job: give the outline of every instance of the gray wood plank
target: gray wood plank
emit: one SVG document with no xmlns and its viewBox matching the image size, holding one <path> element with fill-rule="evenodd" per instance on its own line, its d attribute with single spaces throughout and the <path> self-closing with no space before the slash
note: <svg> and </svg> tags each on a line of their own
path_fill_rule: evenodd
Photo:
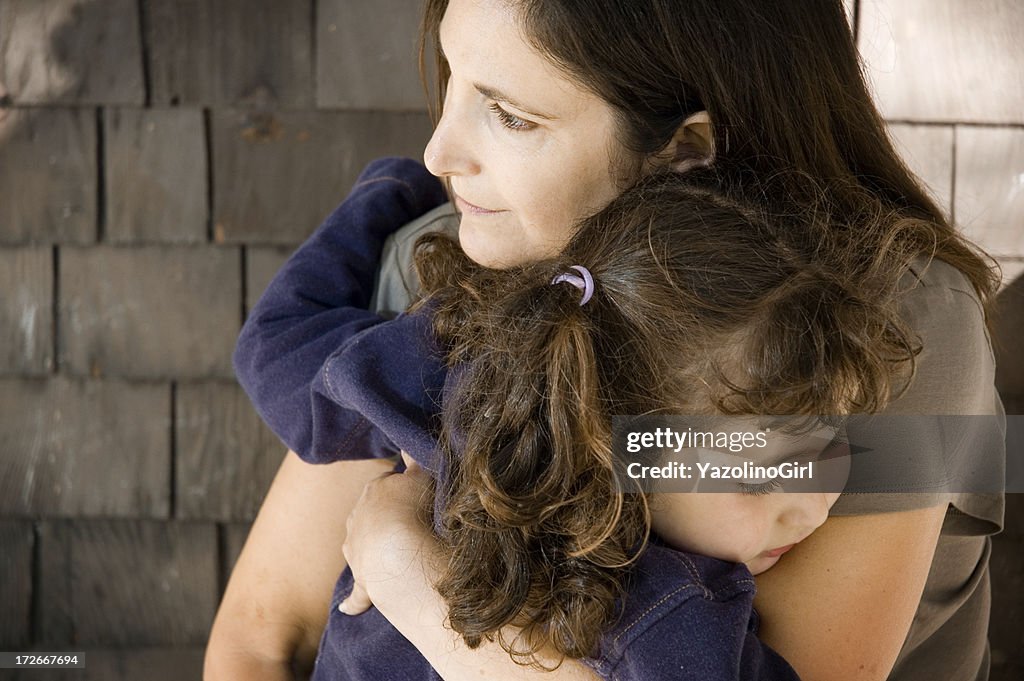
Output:
<svg viewBox="0 0 1024 681">
<path fill-rule="evenodd" d="M 290 248 L 254 247 L 246 250 L 246 309 L 251 310 L 262 294 L 275 274 L 286 261 L 294 250 Z"/>
<path fill-rule="evenodd" d="M 143 104 L 145 100 L 142 54 L 137 1 L 132 0 L 4 0 L 0 4 L 0 89 L 5 89 L 16 104 L 76 103 L 81 104 Z"/>
<path fill-rule="evenodd" d="M 1003 398 L 1024 398 L 1024 356 L 1020 351 L 1020 340 L 1024 335 L 1024 277 L 1020 277 L 1002 289 L 997 296 L 991 312 L 991 340 L 996 360 L 996 385 Z M 1010 413 L 1010 404 L 1006 409 Z"/>
<path fill-rule="evenodd" d="M 30 619 L 32 591 L 32 554 L 35 539 L 31 522 L 10 520 L 0 520 L 0 602 L 3 606 L 0 610 L 0 650 L 23 650 L 30 643 L 31 637 Z"/>
<path fill-rule="evenodd" d="M 952 126 L 931 126 L 900 124 L 892 124 L 887 127 L 893 138 L 898 151 L 911 170 L 925 185 L 947 217 L 950 215 L 952 201 L 954 130 Z"/>
<path fill-rule="evenodd" d="M 0 197 L 0 243 L 57 242 L 85 243 L 95 240 L 97 204 L 96 118 L 93 111 L 84 109 L 0 109 Z"/>
<path fill-rule="evenodd" d="M 380 156 L 401 155 L 420 159 L 431 130 L 428 116 L 419 113 L 317 112 L 284 112 L 261 114 L 217 110 L 212 114 L 214 205 L 214 240 L 231 243 L 297 244 L 306 238 L 345 196 L 359 173 L 368 162 Z"/>
<path fill-rule="evenodd" d="M 53 367 L 53 260 L 52 251 L 48 246 L 11 249 L 0 249 L 0 333 L 0 372 L 27 375 L 38 375 L 48 373 Z"/>
<path fill-rule="evenodd" d="M 1014 258 L 996 258 L 1001 268 L 1002 284 L 1003 288 L 1010 285 L 1024 274 L 1024 259 Z"/>
<path fill-rule="evenodd" d="M 187 646 L 205 643 L 217 604 L 216 565 L 216 532 L 213 524 L 127 520 L 78 520 L 61 523 L 64 527 L 41 537 L 41 558 L 43 562 L 53 561 L 42 574 L 40 588 L 41 610 L 45 612 L 52 607 L 57 616 L 71 620 L 53 629 L 60 633 L 72 632 L 73 641 L 49 640 L 44 642 L 56 645 L 74 643 L 79 646 Z M 66 604 L 53 602 L 59 595 L 70 599 Z"/>
<path fill-rule="evenodd" d="M 232 377 L 231 355 L 240 326 L 241 304 L 241 258 L 238 250 L 217 247 L 153 246 L 134 248 L 99 246 L 91 248 L 70 248 L 62 251 L 59 305 L 60 365 L 74 375 L 110 375 L 146 378 L 181 378 Z"/>
<path fill-rule="evenodd" d="M 106 160 L 105 164 L 106 216 L 105 238 L 112 242 L 205 242 L 207 238 L 208 202 L 207 181 L 208 177 L 203 113 L 195 109 L 108 109 L 104 115 Z"/>
<path fill-rule="evenodd" d="M 994 668 L 1015 665 L 1024 666 L 1024 572 L 1021 568 L 1024 563 L 1024 539 L 999 535 L 992 538 L 992 553 L 990 566 L 992 585 L 992 611 L 990 620 L 989 637 Z"/>
<path fill-rule="evenodd" d="M 313 103 L 311 0 L 293 0 L 287 3 L 276 0 L 146 0 L 148 9 L 146 25 L 152 97 L 154 104 L 267 106 L 304 107 Z"/>
<path fill-rule="evenodd" d="M 70 522 L 50 521 L 38 523 L 39 571 L 38 582 L 34 585 L 39 595 L 39 601 L 46 604 L 46 608 L 41 608 L 35 626 L 33 640 L 44 646 L 77 643 L 74 624 L 72 571 L 67 568 L 73 564 Z"/>
<path fill-rule="evenodd" d="M 388 110 L 425 110 L 426 103 L 418 73 L 417 38 L 423 3 L 418 0 L 317 0 L 317 103 L 318 107 Z"/>
<path fill-rule="evenodd" d="M 856 10 L 857 0 L 843 0 L 844 11 L 852 30 L 854 27 L 854 22 L 856 14 Z"/>
<path fill-rule="evenodd" d="M 170 391 L 167 385 L 131 383 L 116 381 L 77 381 L 61 376 L 46 380 L 0 379 L 0 439 L 4 454 L 0 458 L 0 514 L 12 516 L 135 516 L 166 517 L 169 513 L 170 478 Z"/>
<path fill-rule="evenodd" d="M 188 519 L 211 519 L 225 521 L 249 520 L 254 519 L 287 449 L 260 420 L 246 395 L 235 383 L 206 383 L 180 384 L 177 389 L 176 430 L 176 485 L 177 517 Z"/>
<path fill-rule="evenodd" d="M 859 44 L 882 114 L 890 120 L 996 123 L 1024 123 L 1024 60 L 1020 56 L 1020 36 L 1024 28 L 1024 4 L 1016 0 L 872 0 L 859 3 Z"/>
<path fill-rule="evenodd" d="M 968 236 L 993 255 L 1015 257 L 1024 257 L 1024 128 L 957 126 L 956 131 L 956 159 L 954 209 L 956 222 Z"/>
</svg>

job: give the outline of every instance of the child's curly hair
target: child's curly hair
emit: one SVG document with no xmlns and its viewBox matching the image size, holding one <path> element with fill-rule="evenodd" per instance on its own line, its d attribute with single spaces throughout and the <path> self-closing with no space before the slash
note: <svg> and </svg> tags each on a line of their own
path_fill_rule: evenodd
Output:
<svg viewBox="0 0 1024 681">
<path fill-rule="evenodd" d="M 726 186 L 713 168 L 683 174 L 665 173 L 648 178 L 584 222 L 560 256 L 505 270 L 484 269 L 468 259 L 451 239 L 432 234 L 417 244 L 417 266 L 427 299 L 435 306 L 435 331 L 450 348 L 449 362 L 460 377 L 446 404 L 442 445 L 450 474 L 440 490 L 445 502 L 439 522 L 451 558 L 437 587 L 448 603 L 451 626 L 474 648 L 485 638 L 498 640 L 516 659 L 529 664 L 544 647 L 575 659 L 593 653 L 602 630 L 613 620 L 632 563 L 644 546 L 651 526 L 645 495 L 620 492 L 629 481 L 615 479 L 610 416 L 661 412 L 806 415 L 877 411 L 908 382 L 919 347 L 898 311 L 899 282 L 915 259 L 935 252 L 934 233 L 918 220 L 878 212 L 840 218 L 829 211 L 828 196 L 804 210 L 768 208 L 772 182 L 741 190 Z M 597 291 L 584 306 L 578 288 L 550 282 L 575 264 L 593 273 Z M 522 629 L 512 642 L 500 635 L 507 624 Z"/>
</svg>

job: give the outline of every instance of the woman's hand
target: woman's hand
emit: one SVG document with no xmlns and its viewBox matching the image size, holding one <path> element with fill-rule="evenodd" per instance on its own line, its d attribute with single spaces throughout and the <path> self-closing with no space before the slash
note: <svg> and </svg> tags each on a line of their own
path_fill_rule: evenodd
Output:
<svg viewBox="0 0 1024 681">
<path fill-rule="evenodd" d="M 518 665 L 496 642 L 486 642 L 475 649 L 469 649 L 461 637 L 446 626 L 447 606 L 434 587 L 442 557 L 442 549 L 424 518 L 424 510 L 432 506 L 432 486 L 429 476 L 407 456 L 403 455 L 407 465 L 406 473 L 385 475 L 368 483 L 349 518 L 343 551 L 352 571 L 355 585 L 352 593 L 338 606 L 346 614 L 358 614 L 373 604 L 423 655 L 445 681 L 479 681 L 489 679 L 508 681 L 539 679 L 546 681 L 590 681 L 601 677 L 577 660 L 566 660 L 552 673 Z M 546 665 L 553 666 L 556 657 L 542 656 Z"/>
<path fill-rule="evenodd" d="M 422 562 L 437 554 L 438 546 L 424 520 L 424 510 L 432 505 L 432 484 L 427 473 L 403 451 L 406 471 L 400 474 L 386 474 L 367 483 L 360 498 L 348 518 L 345 543 L 341 547 L 353 575 L 354 586 L 351 593 L 338 607 L 347 615 L 358 615 L 379 600 L 386 600 L 404 580 L 408 580 L 410 570 L 422 573 Z"/>
</svg>

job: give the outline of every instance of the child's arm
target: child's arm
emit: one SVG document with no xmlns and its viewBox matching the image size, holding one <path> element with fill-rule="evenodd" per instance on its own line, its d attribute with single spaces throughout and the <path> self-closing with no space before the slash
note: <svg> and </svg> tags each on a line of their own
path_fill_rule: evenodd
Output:
<svg viewBox="0 0 1024 681">
<path fill-rule="evenodd" d="M 652 544 L 636 562 L 622 615 L 602 637 L 598 657 L 584 661 L 566 660 L 557 672 L 549 674 L 518 665 L 497 643 L 486 643 L 473 650 L 446 625 L 447 606 L 433 586 L 445 558 L 442 549 L 419 516 L 422 496 L 429 491 L 426 474 L 411 467 L 405 474 L 382 477 L 368 484 L 348 520 L 344 551 L 353 572 L 355 605 L 364 598 L 372 602 L 384 617 L 414 645 L 445 681 L 468 679 L 573 679 L 612 678 L 623 681 L 799 681 L 791 666 L 758 639 L 752 607 L 755 586 L 748 570 L 742 565 L 684 553 Z M 553 665 L 558 658 L 540 653 L 546 665 Z M 513 627 L 507 628 L 508 641 L 516 636 Z"/>
<path fill-rule="evenodd" d="M 236 376 L 266 423 L 299 457 L 312 462 L 330 461 L 313 428 L 311 383 L 326 359 L 343 344 L 362 331 L 385 320 L 368 309 L 383 244 L 388 234 L 446 200 L 441 184 L 418 163 L 408 159 L 381 159 L 370 164 L 361 175 L 349 196 L 283 266 L 251 312 L 240 334 L 234 357 Z M 319 431 L 325 438 L 356 427 L 353 415 L 340 408 L 321 403 L 321 423 L 334 423 L 334 427 Z M 382 438 L 360 444 L 371 448 L 384 443 Z M 357 451 L 362 458 L 380 454 L 374 451 Z"/>
</svg>

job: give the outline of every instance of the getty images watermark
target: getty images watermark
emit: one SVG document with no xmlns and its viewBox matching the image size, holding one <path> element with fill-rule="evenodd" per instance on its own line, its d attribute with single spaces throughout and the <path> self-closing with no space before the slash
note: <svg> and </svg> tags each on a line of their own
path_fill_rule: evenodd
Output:
<svg viewBox="0 0 1024 681">
<path fill-rule="evenodd" d="M 685 450 L 696 455 L 692 463 L 670 460 L 658 465 L 645 464 L 640 461 L 626 462 L 626 474 L 630 479 L 675 480 L 776 480 L 813 479 L 815 460 L 809 460 L 804 463 L 787 460 L 770 465 L 758 464 L 746 459 L 736 462 L 723 461 L 711 453 L 716 452 L 722 455 L 755 452 L 754 460 L 764 459 L 771 444 L 771 426 L 753 431 L 733 430 L 726 431 L 694 430 L 691 426 L 682 431 L 661 425 L 651 430 L 628 430 L 625 437 L 627 454 L 639 454 L 646 451 L 667 452 L 678 455 Z M 702 461 L 700 452 L 704 452 Z"/>
<path fill-rule="evenodd" d="M 647 415 L 641 417 L 615 416 L 613 427 L 617 477 L 624 491 L 669 492 L 735 492 L 739 491 L 895 493 L 995 493 L 1024 491 L 1024 417 L 919 415 L 877 415 L 784 417 Z"/>
</svg>

